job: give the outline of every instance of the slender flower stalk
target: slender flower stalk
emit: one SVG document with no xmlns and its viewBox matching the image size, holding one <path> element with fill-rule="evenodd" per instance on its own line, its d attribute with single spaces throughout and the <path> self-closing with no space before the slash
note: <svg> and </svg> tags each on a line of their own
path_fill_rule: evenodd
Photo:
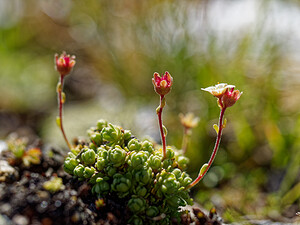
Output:
<svg viewBox="0 0 300 225">
<path fill-rule="evenodd" d="M 195 117 L 193 113 L 187 113 L 186 115 L 180 114 L 179 115 L 181 123 L 182 124 L 184 128 L 183 135 L 182 146 L 183 154 L 185 154 L 187 150 L 188 145 L 190 137 L 192 133 L 192 128 L 194 128 L 198 125 L 199 119 L 198 117 Z"/>
<path fill-rule="evenodd" d="M 161 95 L 160 98 L 160 104 L 157 111 L 159 126 L 161 137 L 163 148 L 163 155 L 165 159 L 166 156 L 166 135 L 164 131 L 163 126 L 164 126 L 162 120 L 162 111 L 165 104 L 165 100 L 164 95 Z"/>
<path fill-rule="evenodd" d="M 186 189 L 189 189 L 196 185 L 205 175 L 208 171 L 212 164 L 215 158 L 218 151 L 221 139 L 222 133 L 223 128 L 225 128 L 225 124 L 223 121 L 225 110 L 229 107 L 233 106 L 240 97 L 242 93 L 238 90 L 234 90 L 235 86 L 231 85 L 223 84 L 218 84 L 218 85 L 211 87 L 206 88 L 201 90 L 210 92 L 213 95 L 218 98 L 217 102 L 219 107 L 220 107 L 221 111 L 220 113 L 218 127 L 216 124 L 214 127 L 217 133 L 217 136 L 214 148 L 211 156 L 208 162 L 202 166 L 200 170 L 197 178 L 189 185 L 188 185 Z"/>
<path fill-rule="evenodd" d="M 185 154 L 187 150 L 188 144 L 190 137 L 190 129 L 189 129 L 185 127 L 184 126 L 184 131 L 182 143 L 182 148 L 183 154 Z"/>
<path fill-rule="evenodd" d="M 76 62 L 75 61 L 75 56 L 71 56 L 66 54 L 66 52 L 63 52 L 59 57 L 56 53 L 55 58 L 55 66 L 56 70 L 60 73 L 59 81 L 57 85 L 58 102 L 59 110 L 59 115 L 56 120 L 58 125 L 59 126 L 62 133 L 64 139 L 70 150 L 72 147 L 66 136 L 63 125 L 63 117 L 62 113 L 63 109 L 63 105 L 65 101 L 65 95 L 63 91 L 64 79 L 64 77 L 70 73 Z"/>
<path fill-rule="evenodd" d="M 162 121 L 162 111 L 165 105 L 165 96 L 171 89 L 171 87 L 173 83 L 173 79 L 169 73 L 169 72 L 166 71 L 164 75 L 161 78 L 160 75 L 158 73 L 154 73 L 154 77 L 152 79 L 152 83 L 153 81 L 154 88 L 157 94 L 160 95 L 160 104 L 156 110 L 158 117 L 159 126 L 161 137 L 163 148 L 163 157 L 165 160 L 166 156 L 166 133 L 165 128 Z"/>
<path fill-rule="evenodd" d="M 64 100 L 64 93 L 62 92 L 63 86 L 64 76 L 60 75 L 60 79 L 59 79 L 57 91 L 58 95 L 59 114 L 59 117 L 57 119 L 58 126 L 59 126 L 62 133 L 64 139 L 69 148 L 70 149 L 71 149 L 71 145 L 66 136 L 63 125 L 63 115 L 62 115 Z"/>
<path fill-rule="evenodd" d="M 224 109 L 221 109 L 219 120 L 219 128 L 216 141 L 215 144 L 212 154 L 207 164 L 204 164 L 204 167 L 202 167 L 197 178 L 187 187 L 187 189 L 191 188 L 197 184 L 204 176 L 208 171 L 212 164 L 215 158 L 218 151 L 221 139 L 223 127 L 223 119 L 225 111 L 226 108 L 222 108 Z M 204 172 L 203 170 L 204 168 Z"/>
</svg>

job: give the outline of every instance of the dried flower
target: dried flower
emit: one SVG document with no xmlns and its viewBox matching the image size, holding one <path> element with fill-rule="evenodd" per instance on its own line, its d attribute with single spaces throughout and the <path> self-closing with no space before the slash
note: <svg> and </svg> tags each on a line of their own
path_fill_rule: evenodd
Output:
<svg viewBox="0 0 300 225">
<path fill-rule="evenodd" d="M 184 127 L 188 129 L 193 128 L 197 126 L 200 119 L 198 118 L 200 117 L 194 117 L 196 116 L 192 113 L 187 113 L 186 115 L 180 114 L 179 115 L 181 123 Z"/>
<path fill-rule="evenodd" d="M 226 91 L 224 95 L 223 95 L 221 99 L 223 107 L 225 107 L 226 108 L 231 106 L 235 104 L 235 102 L 239 99 L 243 92 L 241 92 L 238 90 L 234 90 L 234 88 L 230 88 L 232 89 Z"/>
<path fill-rule="evenodd" d="M 95 205 L 98 210 L 106 205 L 104 199 L 103 198 L 99 198 L 95 201 Z"/>
<path fill-rule="evenodd" d="M 25 166 L 30 166 L 30 164 L 40 164 L 42 152 L 41 151 L 39 148 L 32 148 L 28 150 L 24 153 L 24 154 L 22 159 Z"/>
<path fill-rule="evenodd" d="M 59 57 L 58 54 L 55 54 L 55 62 L 56 70 L 63 76 L 64 76 L 70 73 L 76 62 L 75 60 L 75 56 L 71 56 L 66 54 L 66 52 L 63 52 Z"/>
<path fill-rule="evenodd" d="M 164 75 L 161 78 L 160 76 L 156 71 L 154 74 L 154 78 L 152 78 L 152 80 L 154 87 L 155 90 L 158 94 L 163 96 L 167 94 L 170 90 L 173 83 L 173 79 L 171 75 L 166 71 Z"/>
<path fill-rule="evenodd" d="M 235 88 L 235 86 L 233 85 L 229 85 L 225 83 L 221 83 L 214 86 L 212 86 L 205 88 L 201 88 L 201 90 L 206 91 L 210 93 L 215 96 L 215 97 L 220 98 L 224 95 L 227 90 L 230 89 Z"/>
</svg>

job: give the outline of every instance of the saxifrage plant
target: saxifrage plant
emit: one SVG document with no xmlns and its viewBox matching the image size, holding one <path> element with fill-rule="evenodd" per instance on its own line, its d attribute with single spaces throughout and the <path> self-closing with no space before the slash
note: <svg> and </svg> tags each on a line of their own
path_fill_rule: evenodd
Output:
<svg viewBox="0 0 300 225">
<path fill-rule="evenodd" d="M 186 150 L 190 129 L 197 125 L 198 119 L 189 114 L 180 118 L 185 130 L 182 151 L 166 145 L 167 130 L 162 121 L 162 112 L 166 102 L 165 97 L 171 89 L 173 82 L 172 76 L 167 72 L 161 76 L 155 72 L 152 81 L 156 92 L 160 97 L 160 104 L 156 110 L 157 114 L 162 146 L 147 140 L 140 141 L 132 135 L 130 131 L 109 123 L 104 120 L 98 120 L 97 125 L 88 130 L 89 140 L 72 146 L 66 136 L 63 128 L 62 107 L 65 100 L 65 95 L 63 91 L 63 78 L 70 73 L 75 64 L 75 57 L 64 53 L 55 56 L 56 69 L 60 74 L 60 79 L 57 87 L 59 110 L 59 115 L 57 123 L 70 150 L 64 164 L 64 170 L 81 181 L 87 181 L 92 187 L 92 192 L 97 197 L 95 203 L 97 208 L 103 207 L 108 199 L 121 198 L 130 214 L 128 224 L 170 224 L 174 218 L 180 223 L 180 207 L 193 203 L 189 195 L 189 189 L 197 184 L 207 172 L 215 159 L 220 143 L 222 131 L 225 127 L 224 114 L 226 109 L 234 104 L 240 97 L 242 92 L 234 90 L 235 86 L 222 83 L 215 86 L 202 89 L 209 92 L 217 98 L 217 102 L 221 110 L 218 125 L 214 125 L 217 135 L 216 143 L 209 161 L 201 167 L 198 177 L 193 181 L 185 171 L 189 160 L 183 155 Z"/>
</svg>

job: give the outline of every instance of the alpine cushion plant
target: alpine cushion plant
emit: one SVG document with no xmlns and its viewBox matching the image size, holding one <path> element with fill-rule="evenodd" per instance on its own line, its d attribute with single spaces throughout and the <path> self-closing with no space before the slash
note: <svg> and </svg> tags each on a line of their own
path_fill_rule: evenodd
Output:
<svg viewBox="0 0 300 225">
<path fill-rule="evenodd" d="M 207 172 L 215 157 L 219 146 L 223 127 L 223 118 L 225 110 L 234 104 L 240 98 L 241 94 L 233 85 L 222 84 L 202 90 L 208 91 L 218 98 L 218 103 L 221 109 L 217 139 L 211 159 L 201 169 L 198 178 L 193 182 L 185 170 L 189 161 L 183 154 L 186 149 L 186 144 L 183 145 L 184 152 L 166 145 L 166 130 L 162 122 L 162 111 L 165 105 L 165 95 L 170 92 L 173 82 L 172 76 L 167 72 L 162 76 L 155 72 L 152 80 L 155 90 L 160 97 L 160 104 L 157 109 L 158 120 L 162 146 L 147 140 L 140 140 L 131 134 L 131 130 L 126 130 L 119 126 L 111 124 L 104 120 L 98 120 L 97 125 L 88 130 L 88 140 L 82 141 L 73 146 L 67 140 L 62 124 L 62 105 L 64 101 L 64 95 L 62 91 L 63 79 L 72 69 L 75 63 L 75 58 L 63 53 L 60 57 L 56 56 L 56 69 L 61 75 L 57 90 L 59 103 L 59 115 L 58 124 L 70 149 L 64 163 L 64 170 L 80 181 L 85 181 L 91 186 L 91 190 L 95 197 L 95 209 L 100 210 L 109 205 L 114 200 L 123 205 L 128 224 L 170 224 L 174 218 L 179 224 L 182 213 L 179 208 L 193 203 L 189 195 L 189 189 L 198 183 Z M 187 135 L 191 134 L 190 129 L 196 126 L 199 119 L 190 114 L 180 117 Z"/>
<path fill-rule="evenodd" d="M 120 199 L 119 202 L 124 202 L 126 208 L 126 212 L 129 216 L 128 221 L 131 224 L 170 224 L 173 217 L 180 221 L 180 216 L 179 207 L 193 203 L 186 188 L 191 183 L 192 179 L 180 168 L 186 168 L 188 160 L 183 160 L 181 155 L 175 148 L 167 147 L 166 152 L 166 156 L 164 159 L 161 148 L 156 148 L 154 144 L 147 140 L 141 141 L 133 137 L 129 130 L 125 130 L 118 126 L 99 120 L 96 127 L 90 128 L 88 132 L 89 140 L 77 145 L 69 152 L 64 164 L 64 170 L 79 180 L 88 182 L 92 187 L 92 192 L 96 196 L 95 203 L 96 207 L 100 210 L 106 203 L 112 199 Z M 158 221 L 154 218 L 165 215 Z"/>
</svg>

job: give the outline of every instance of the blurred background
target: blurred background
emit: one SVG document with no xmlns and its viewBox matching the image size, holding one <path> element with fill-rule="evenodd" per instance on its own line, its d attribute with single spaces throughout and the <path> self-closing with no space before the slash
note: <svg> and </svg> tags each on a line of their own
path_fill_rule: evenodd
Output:
<svg viewBox="0 0 300 225">
<path fill-rule="evenodd" d="M 164 123 L 168 129 L 167 143 L 180 149 L 183 131 L 178 114 L 192 112 L 200 118 L 199 124 L 194 130 L 187 153 L 191 160 L 188 172 L 195 178 L 201 165 L 209 160 L 216 136 L 212 126 L 218 121 L 219 111 L 215 98 L 199 89 L 223 82 L 234 85 L 244 93 L 236 105 L 226 111 L 227 124 L 219 152 L 213 166 L 203 181 L 192 190 L 193 199 L 207 210 L 215 206 L 226 222 L 237 222 L 248 218 L 290 221 L 300 209 L 300 46 L 300 0 L 272 0 L 268 1 L 250 0 L 173 1 L 169 0 L 141 1 L 92 1 L 0 0 L 0 82 L 1 86 L 0 109 L 0 136 L 2 140 L 12 132 L 31 137 L 40 137 L 44 143 L 67 150 L 61 134 L 55 123 L 57 112 L 56 86 L 59 74 L 54 70 L 54 54 L 64 51 L 77 57 L 77 62 L 71 75 L 66 77 L 64 90 L 67 96 L 64 112 L 65 129 L 69 139 L 80 136 L 85 137 L 87 129 L 102 118 L 131 130 L 140 138 L 148 136 L 159 142 L 160 140 L 155 109 L 159 103 L 159 96 L 154 92 L 151 80 L 153 73 L 169 71 L 174 79 L 173 89 L 166 97 L 167 103 L 163 115 Z"/>
</svg>

